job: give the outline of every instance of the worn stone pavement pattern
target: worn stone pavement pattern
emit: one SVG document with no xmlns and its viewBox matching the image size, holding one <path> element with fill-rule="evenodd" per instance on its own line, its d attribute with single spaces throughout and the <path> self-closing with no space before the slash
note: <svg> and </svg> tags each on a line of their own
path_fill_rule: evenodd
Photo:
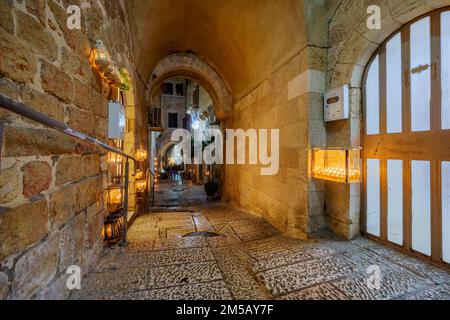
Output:
<svg viewBox="0 0 450 320">
<path fill-rule="evenodd" d="M 308 299 L 450 299 L 450 273 L 363 238 L 348 242 L 324 233 L 315 239 L 304 241 L 291 239 L 281 235 L 263 219 L 220 203 L 211 203 L 183 209 L 169 209 L 165 212 L 151 213 L 137 217 L 129 231 L 129 246 L 125 248 L 117 247 L 105 249 L 101 258 L 95 268 L 82 283 L 82 290 L 72 295 L 72 299 L 251 299 Z M 377 290 L 368 289 L 366 269 L 372 265 L 378 265 L 382 272 L 381 289 Z M 219 233 L 220 237 L 182 237 L 188 233 L 207 231 Z"/>
</svg>

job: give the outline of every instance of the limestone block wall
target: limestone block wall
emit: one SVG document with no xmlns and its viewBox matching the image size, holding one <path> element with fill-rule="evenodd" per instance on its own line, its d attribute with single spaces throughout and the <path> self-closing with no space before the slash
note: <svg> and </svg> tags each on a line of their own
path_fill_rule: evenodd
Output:
<svg viewBox="0 0 450 320">
<path fill-rule="evenodd" d="M 325 128 L 322 120 L 323 114 L 322 94 L 325 84 L 325 73 L 324 64 L 319 61 L 326 60 L 326 51 L 312 46 L 307 46 L 288 61 L 259 86 L 234 105 L 231 119 L 226 122 L 226 128 L 280 129 L 280 166 L 278 174 L 274 176 L 262 176 L 260 172 L 261 166 L 247 165 L 225 166 L 225 197 L 228 201 L 265 218 L 281 231 L 292 237 L 304 238 L 309 234 L 323 228 L 324 188 L 323 183 L 310 179 L 309 166 L 309 151 L 311 147 L 325 145 Z"/>
<path fill-rule="evenodd" d="M 0 179 L 0 299 L 37 298 L 65 298 L 70 294 L 65 285 L 67 266 L 79 265 L 84 275 L 96 260 L 103 246 L 101 231 L 105 215 L 106 155 L 98 150 L 37 124 L 0 109 L 0 119 L 4 126 Z M 68 30 L 66 23 L 67 19 L 66 6 L 74 4 L 81 5 L 80 1 L 32 0 L 1 0 L 0 5 L 0 92 L 25 103 L 44 113 L 68 124 L 77 130 L 105 140 L 107 127 L 107 105 L 110 88 L 89 65 L 88 58 L 90 47 L 96 39 L 103 39 L 116 63 L 133 72 L 129 49 L 130 38 L 122 1 L 107 1 L 99 0 L 83 1 L 89 5 L 82 9 L 82 30 Z M 146 145 L 146 115 L 137 110 L 137 142 Z M 133 93 L 137 105 L 143 101 L 140 95 L 144 88 L 137 82 Z M 139 77 L 132 73 L 133 82 Z"/>
<path fill-rule="evenodd" d="M 380 44 L 403 25 L 419 16 L 450 4 L 449 0 L 344 0 L 340 1 L 330 1 L 328 10 L 330 18 L 328 37 L 328 55 L 327 88 L 332 88 L 349 83 L 350 91 L 351 120 L 327 124 L 327 145 L 331 147 L 361 146 L 361 132 L 363 123 L 362 114 L 362 84 L 364 71 L 370 58 Z M 348 186 L 335 183 L 326 183 L 326 225 L 335 232 L 348 238 L 352 238 L 360 233 L 361 201 L 361 185 Z M 369 30 L 366 24 L 368 16 L 366 8 L 370 5 L 377 5 L 381 8 L 382 24 L 382 30 Z"/>
<path fill-rule="evenodd" d="M 303 6 L 304 18 L 304 47 L 285 62 L 279 61 L 281 66 L 275 71 L 260 85 L 234 104 L 231 120 L 226 121 L 226 128 L 280 129 L 280 170 L 276 176 L 260 176 L 260 166 L 225 166 L 225 199 L 265 218 L 272 224 L 287 235 L 299 238 L 304 238 L 313 233 L 322 230 L 325 225 L 325 183 L 311 178 L 310 149 L 316 147 L 326 147 L 326 129 L 323 119 L 323 94 L 326 88 L 328 26 L 326 17 L 329 9 L 323 1 L 304 1 Z"/>
</svg>

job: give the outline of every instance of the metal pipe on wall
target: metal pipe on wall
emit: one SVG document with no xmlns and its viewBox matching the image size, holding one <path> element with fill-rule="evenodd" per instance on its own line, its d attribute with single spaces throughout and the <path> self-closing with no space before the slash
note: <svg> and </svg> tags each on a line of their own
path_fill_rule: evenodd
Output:
<svg viewBox="0 0 450 320">
<path fill-rule="evenodd" d="M 44 114 L 39 112 L 24 104 L 14 100 L 0 92 L 0 107 L 44 125 L 48 127 L 59 131 L 65 134 L 83 141 L 100 148 L 119 155 L 126 159 L 124 189 L 125 187 L 123 203 L 124 201 L 124 224 L 122 245 L 126 245 L 127 226 L 129 183 L 129 160 L 136 162 L 135 158 L 96 139 L 73 129 L 64 123 L 54 119 Z M 3 123 L 0 121 L 0 163 L 1 163 L 3 135 Z"/>
</svg>

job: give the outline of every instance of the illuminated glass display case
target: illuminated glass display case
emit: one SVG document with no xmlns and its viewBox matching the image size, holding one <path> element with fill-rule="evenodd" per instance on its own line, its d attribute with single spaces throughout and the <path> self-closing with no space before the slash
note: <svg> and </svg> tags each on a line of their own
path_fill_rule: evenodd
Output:
<svg viewBox="0 0 450 320">
<path fill-rule="evenodd" d="M 361 182 L 361 148 L 314 148 L 311 153 L 311 165 L 312 177 L 316 179 L 338 182 L 339 183 L 357 183 Z"/>
</svg>

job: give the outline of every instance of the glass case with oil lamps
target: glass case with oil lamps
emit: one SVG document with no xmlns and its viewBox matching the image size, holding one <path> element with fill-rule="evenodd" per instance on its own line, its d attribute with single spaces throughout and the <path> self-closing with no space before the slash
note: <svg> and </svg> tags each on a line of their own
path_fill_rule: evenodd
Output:
<svg viewBox="0 0 450 320">
<path fill-rule="evenodd" d="M 311 174 L 313 178 L 317 179 L 349 184 L 352 183 L 357 183 L 361 182 L 361 148 L 355 148 L 316 148 L 311 150 Z"/>
</svg>

